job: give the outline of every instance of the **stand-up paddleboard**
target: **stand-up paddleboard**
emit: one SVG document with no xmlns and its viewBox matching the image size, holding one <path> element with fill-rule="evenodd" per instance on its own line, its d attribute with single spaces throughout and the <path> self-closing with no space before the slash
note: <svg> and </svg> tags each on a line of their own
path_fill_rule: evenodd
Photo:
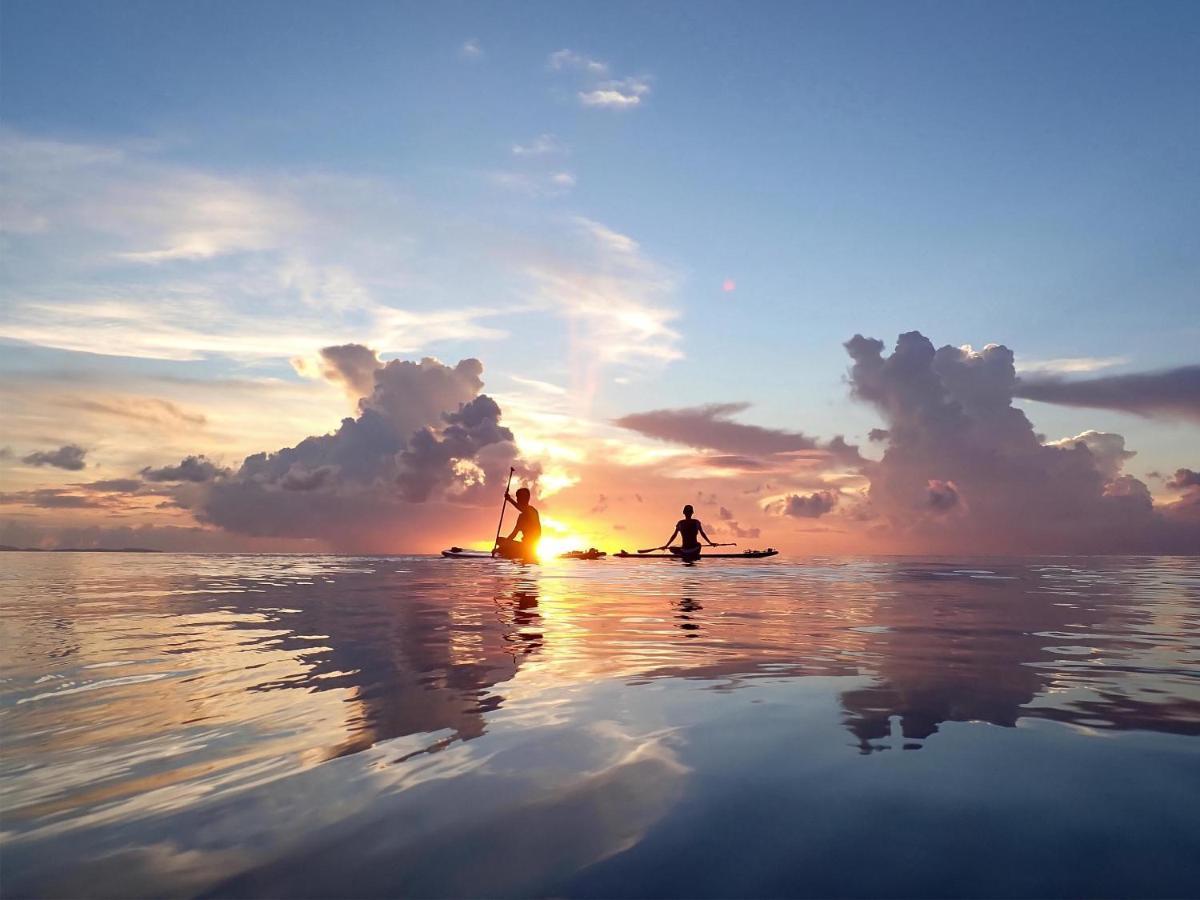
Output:
<svg viewBox="0 0 1200 900">
<path fill-rule="evenodd" d="M 507 557 L 499 553 L 494 556 L 486 551 L 479 551 L 467 550 L 457 547 L 453 547 L 449 549 L 441 551 L 442 558 L 452 559 L 515 559 L 519 561 L 534 561 L 521 557 Z M 585 560 L 600 560 L 608 555 L 604 552 L 592 548 L 588 550 L 576 550 L 563 553 L 558 556 L 562 559 Z"/>
<path fill-rule="evenodd" d="M 690 561 L 706 559 L 741 560 L 761 559 L 778 555 L 779 551 L 772 548 L 768 548 L 764 550 L 748 550 L 737 552 L 714 553 L 695 551 L 684 551 L 676 547 L 672 552 L 664 553 L 629 553 L 623 550 L 613 555 L 613 559 L 664 559 Z"/>
<path fill-rule="evenodd" d="M 507 555 L 499 551 L 494 554 L 486 551 L 468 550 L 457 547 L 452 547 L 441 552 L 442 557 L 450 559 L 501 560 L 536 562 L 536 558 L 529 558 L 518 555 Z"/>
<path fill-rule="evenodd" d="M 502 559 L 502 557 L 496 557 L 489 553 L 484 551 L 477 551 L 465 550 L 461 548 L 453 547 L 449 549 L 441 551 L 442 557 L 450 559 L 477 559 L 481 560 L 498 559 Z"/>
</svg>

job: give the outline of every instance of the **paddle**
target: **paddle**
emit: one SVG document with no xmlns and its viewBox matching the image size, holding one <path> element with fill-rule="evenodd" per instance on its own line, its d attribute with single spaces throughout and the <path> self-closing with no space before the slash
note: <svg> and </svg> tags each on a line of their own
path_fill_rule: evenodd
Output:
<svg viewBox="0 0 1200 900">
<path fill-rule="evenodd" d="M 660 550 L 665 550 L 669 549 L 669 545 L 665 545 L 663 546 L 644 549 L 640 549 L 636 552 L 643 554 L 653 552 Z M 731 546 L 737 546 L 737 542 L 729 542 L 727 543 L 714 543 L 708 546 L 716 547 Z"/>
<path fill-rule="evenodd" d="M 494 557 L 498 549 L 498 542 L 503 523 L 512 478 L 515 471 L 515 467 L 510 467 L 510 471 L 507 482 L 504 497 L 502 500 L 502 505 L 493 548 L 490 556 Z"/>
</svg>

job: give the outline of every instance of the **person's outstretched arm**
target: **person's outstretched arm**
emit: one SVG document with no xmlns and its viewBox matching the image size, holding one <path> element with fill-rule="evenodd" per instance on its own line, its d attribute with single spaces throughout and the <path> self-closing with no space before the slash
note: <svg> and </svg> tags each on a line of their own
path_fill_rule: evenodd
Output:
<svg viewBox="0 0 1200 900">
<path fill-rule="evenodd" d="M 666 547 L 670 545 L 679 533 L 678 527 L 677 525 L 671 536 L 662 546 Z"/>
<path fill-rule="evenodd" d="M 699 533 L 710 546 L 717 546 L 711 540 L 705 532 L 702 525 L 698 521 L 697 523 Z"/>
</svg>

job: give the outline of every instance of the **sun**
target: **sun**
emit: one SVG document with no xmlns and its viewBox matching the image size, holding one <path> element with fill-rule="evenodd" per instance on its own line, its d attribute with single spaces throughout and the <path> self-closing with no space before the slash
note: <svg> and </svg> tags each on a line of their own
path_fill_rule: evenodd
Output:
<svg viewBox="0 0 1200 900">
<path fill-rule="evenodd" d="M 543 561 L 556 558 L 565 552 L 577 549 L 586 549 L 586 545 L 578 538 L 568 533 L 566 534 L 543 535 L 538 545 L 537 556 Z"/>
<path fill-rule="evenodd" d="M 541 518 L 543 529 L 537 552 L 538 558 L 543 561 L 553 559 L 570 550 L 586 549 L 590 546 L 586 538 L 582 537 L 566 523 L 562 521 L 543 514 Z"/>
</svg>

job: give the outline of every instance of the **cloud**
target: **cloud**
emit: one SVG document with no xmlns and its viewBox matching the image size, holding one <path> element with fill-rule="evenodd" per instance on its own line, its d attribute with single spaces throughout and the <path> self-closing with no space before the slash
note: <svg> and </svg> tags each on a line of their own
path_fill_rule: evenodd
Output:
<svg viewBox="0 0 1200 900">
<path fill-rule="evenodd" d="M 1128 357 L 1120 356 L 1111 357 L 1066 357 L 1041 360 L 1015 360 L 1017 372 L 1022 375 L 1056 375 L 1088 373 L 1126 364 L 1130 361 Z"/>
<path fill-rule="evenodd" d="M 21 461 L 27 465 L 39 467 L 48 466 L 66 470 L 77 471 L 85 467 L 85 457 L 87 452 L 83 447 L 73 445 L 65 445 L 54 451 L 36 451 L 23 457 Z"/>
<path fill-rule="evenodd" d="M 472 61 L 480 60 L 484 57 L 484 52 L 478 40 L 473 38 L 467 40 L 459 47 L 458 54 L 461 59 Z"/>
<path fill-rule="evenodd" d="M 568 153 L 568 148 L 552 133 L 542 133 L 526 144 L 514 143 L 511 148 L 512 155 L 520 157 L 539 156 Z"/>
<path fill-rule="evenodd" d="M 1053 377 L 1032 378 L 1023 377 L 1013 386 L 1013 395 L 1025 399 L 1070 406 L 1115 410 L 1139 415 L 1200 420 L 1200 364 L 1157 372 L 1107 376 L 1086 379 L 1069 380 Z"/>
<path fill-rule="evenodd" d="M 307 377 L 321 378 L 343 388 L 354 400 L 372 393 L 375 374 L 383 365 L 375 351 L 360 344 L 351 343 L 321 348 L 315 360 L 305 357 L 298 357 L 291 360 L 294 370 Z"/>
<path fill-rule="evenodd" d="M 1047 446 L 1069 449 L 1074 447 L 1083 446 L 1088 450 L 1092 458 L 1093 464 L 1107 481 L 1118 477 L 1125 462 L 1135 456 L 1137 452 L 1125 450 L 1125 440 L 1122 435 L 1088 430 L 1076 436 L 1048 442 Z"/>
<path fill-rule="evenodd" d="M 100 493 L 107 493 L 130 494 L 137 493 L 143 486 L 142 480 L 135 478 L 114 478 L 82 483 L 77 486 L 85 490 Z"/>
<path fill-rule="evenodd" d="M 0 505 L 19 505 L 50 509 L 98 508 L 106 505 L 102 499 L 85 494 L 76 493 L 69 489 L 55 488 L 43 488 L 34 490 L 0 493 Z"/>
<path fill-rule="evenodd" d="M 1167 482 L 1168 487 L 1175 490 L 1182 490 L 1193 487 L 1200 487 L 1200 472 L 1185 468 L 1179 468 Z"/>
<path fill-rule="evenodd" d="M 912 332 L 900 335 L 891 355 L 885 355 L 883 342 L 858 335 L 844 344 L 853 362 L 848 379 L 853 396 L 874 406 L 884 417 L 887 431 L 885 456 L 878 462 L 864 461 L 862 471 L 870 479 L 868 515 L 880 517 L 892 538 L 913 547 L 978 552 L 1183 552 L 1200 546 L 1200 532 L 1156 511 L 1146 485 L 1121 470 L 1130 455 L 1121 435 L 1092 431 L 1059 441 L 1043 442 L 1012 398 L 1024 390 L 1015 373 L 1012 351 L 1003 346 L 935 348 L 923 334 Z"/>
<path fill-rule="evenodd" d="M 957 487 L 952 481 L 943 481 L 936 479 L 930 479 L 928 483 L 927 505 L 934 510 L 944 512 L 959 506 L 960 498 Z"/>
<path fill-rule="evenodd" d="M 184 482 L 199 483 L 211 481 L 229 471 L 212 462 L 203 455 L 194 455 L 184 458 L 179 464 L 155 468 L 148 467 L 141 470 L 142 477 L 151 482 Z"/>
<path fill-rule="evenodd" d="M 642 100 L 650 91 L 649 83 L 645 79 L 630 78 L 602 82 L 593 89 L 578 92 L 579 101 L 585 106 L 622 109 L 635 107 L 641 104 Z"/>
<path fill-rule="evenodd" d="M 577 217 L 565 237 L 573 242 L 569 259 L 545 258 L 526 267 L 536 304 L 566 317 L 574 326 L 574 340 L 584 344 L 572 357 L 587 356 L 590 371 L 580 376 L 581 380 L 594 382 L 598 366 L 617 363 L 634 365 L 661 364 L 683 358 L 678 346 L 682 337 L 672 324 L 679 313 L 668 304 L 676 287 L 674 275 L 645 257 L 635 240 L 597 222 Z"/>
<path fill-rule="evenodd" d="M 181 490 L 176 497 L 204 524 L 251 536 L 319 538 L 338 548 L 397 547 L 396 541 L 421 539 L 455 521 L 474 522 L 471 514 L 455 512 L 483 506 L 490 510 L 512 465 L 527 484 L 536 485 L 539 470 L 520 461 L 512 432 L 501 424 L 501 410 L 496 401 L 482 392 L 482 363 L 467 358 L 452 367 L 427 357 L 418 362 L 393 360 L 374 371 L 372 391 L 360 399 L 358 416 L 344 419 L 336 432 L 308 437 L 293 447 L 249 455 L 236 471 L 221 471 L 194 490 Z M 189 461 L 157 471 L 160 477 L 183 474 Z M 362 354 L 349 354 L 361 362 Z"/>
<path fill-rule="evenodd" d="M 687 408 L 663 409 L 627 415 L 614 420 L 614 424 L 652 438 L 701 449 L 709 449 L 737 455 L 756 456 L 816 449 L 819 443 L 808 435 L 731 421 L 730 417 L 749 408 L 750 403 L 734 402 Z"/>
<path fill-rule="evenodd" d="M 535 198 L 560 197 L 573 189 L 577 182 L 575 175 L 568 171 L 496 171 L 488 174 L 490 182 L 500 188 Z"/>
<path fill-rule="evenodd" d="M 554 71 L 571 70 L 579 70 L 595 76 L 605 76 L 608 71 L 608 65 L 604 62 L 592 59 L 569 49 L 563 49 L 551 53 L 547 62 L 547 67 Z"/>
<path fill-rule="evenodd" d="M 747 472 L 755 472 L 769 468 L 769 464 L 762 460 L 751 456 L 732 454 L 703 455 L 697 462 L 701 465 L 715 469 L 736 470 Z"/>
<path fill-rule="evenodd" d="M 8 175 L 2 211 L 6 229 L 21 245 L 7 269 L 4 302 L 0 304 L 0 337 L 71 351 L 168 360 L 197 360 L 219 355 L 245 359 L 305 357 L 317 346 L 345 343 L 365 333 L 383 353 L 413 353 L 446 339 L 484 340 L 505 335 L 482 322 L 499 310 L 457 307 L 435 295 L 412 308 L 398 309 L 394 298 L 408 283 L 421 233 L 428 229 L 429 211 L 417 209 L 394 183 L 317 172 L 224 174 L 162 161 L 155 147 L 106 147 L 41 140 L 9 131 L 0 133 L 0 166 Z M 476 229 L 465 226 L 450 239 L 462 243 L 477 240 Z M 424 273 L 453 279 L 453 272 Z"/>
<path fill-rule="evenodd" d="M 839 496 L 835 491 L 818 491 L 806 495 L 798 494 L 789 495 L 778 507 L 780 514 L 799 518 L 818 518 L 834 509 L 838 502 Z"/>
<path fill-rule="evenodd" d="M 156 398 L 118 397 L 101 400 L 86 398 L 64 398 L 57 401 L 59 406 L 147 424 L 177 428 L 198 428 L 206 424 L 207 418 L 202 413 L 188 411 L 169 401 Z"/>
<path fill-rule="evenodd" d="M 566 49 L 553 52 L 548 58 L 547 67 L 553 71 L 574 73 L 585 85 L 575 93 L 582 106 L 595 108 L 628 109 L 639 106 L 651 90 L 649 77 L 643 76 L 611 77 L 609 64 Z"/>
</svg>

